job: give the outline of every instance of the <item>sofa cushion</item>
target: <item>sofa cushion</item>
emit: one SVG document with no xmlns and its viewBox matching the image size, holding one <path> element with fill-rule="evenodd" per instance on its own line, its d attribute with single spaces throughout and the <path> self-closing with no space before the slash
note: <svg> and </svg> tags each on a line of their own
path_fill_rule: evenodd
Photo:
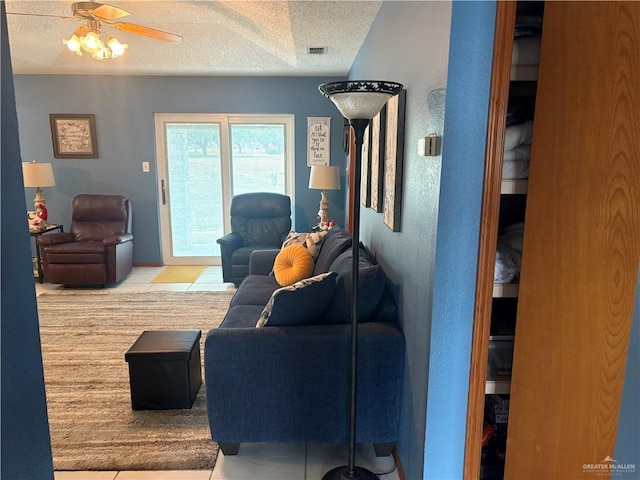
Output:
<svg viewBox="0 0 640 480">
<path fill-rule="evenodd" d="M 311 325 L 317 323 L 323 315 L 325 308 L 331 299 L 335 288 L 337 275 L 334 271 L 307 278 L 288 286 L 276 290 L 273 294 L 261 313 L 255 327 L 272 326 Z"/>
<path fill-rule="evenodd" d="M 250 275 L 245 278 L 233 297 L 230 304 L 230 308 L 239 305 L 255 305 L 259 306 L 261 311 L 269 300 L 274 291 L 280 287 L 272 276 L 260 275 Z"/>
<path fill-rule="evenodd" d="M 327 234 L 324 239 L 319 253 L 316 259 L 314 271 L 314 275 L 327 272 L 329 271 L 331 265 L 336 258 L 351 246 L 351 235 L 346 231 L 339 227 L 333 227 L 327 231 Z"/>
<path fill-rule="evenodd" d="M 319 253 L 324 239 L 328 231 L 310 232 L 311 233 L 302 232 L 304 233 L 291 231 L 283 243 L 281 248 L 283 249 L 291 245 L 303 245 L 312 255 L 314 263 Z"/>
<path fill-rule="evenodd" d="M 385 288 L 386 278 L 382 269 L 368 253 L 362 246 L 359 251 L 358 315 L 359 322 L 372 320 Z M 335 291 L 331 300 L 325 311 L 324 320 L 328 323 L 349 323 L 351 319 L 352 277 L 352 250 L 350 249 L 340 255 L 330 266 L 330 271 L 338 273 Z"/>
<path fill-rule="evenodd" d="M 237 305 L 230 308 L 219 328 L 255 328 L 256 324 L 256 319 L 259 317 L 263 307 L 256 305 Z"/>
<path fill-rule="evenodd" d="M 275 258 L 273 271 L 274 271 L 275 278 L 279 285 L 283 286 L 287 286 L 311 276 L 313 272 L 314 266 L 313 258 L 310 252 L 303 245 L 291 245 L 282 249 Z"/>
</svg>

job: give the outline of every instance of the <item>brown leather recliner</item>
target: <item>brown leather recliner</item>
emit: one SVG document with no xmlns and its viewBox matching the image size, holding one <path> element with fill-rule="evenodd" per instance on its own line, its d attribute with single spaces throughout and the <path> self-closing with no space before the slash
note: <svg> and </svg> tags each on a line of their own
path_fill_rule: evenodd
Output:
<svg viewBox="0 0 640 480">
<path fill-rule="evenodd" d="M 120 195 L 81 194 L 74 198 L 70 232 L 48 234 L 37 237 L 37 241 L 41 251 L 44 282 L 69 285 L 102 285 L 118 282 L 127 276 L 132 269 L 133 246 L 131 204 L 130 200 Z"/>
</svg>

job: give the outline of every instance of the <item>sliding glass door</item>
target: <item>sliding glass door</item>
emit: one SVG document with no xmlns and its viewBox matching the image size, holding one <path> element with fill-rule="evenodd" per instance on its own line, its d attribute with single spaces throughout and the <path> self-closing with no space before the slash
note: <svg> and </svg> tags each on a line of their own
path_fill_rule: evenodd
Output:
<svg viewBox="0 0 640 480">
<path fill-rule="evenodd" d="M 187 265 L 191 264 L 214 265 L 220 264 L 220 251 L 216 239 L 230 231 L 229 207 L 234 194 L 262 191 L 282 193 L 293 197 L 293 116 L 222 115 L 202 114 L 155 114 L 158 182 L 163 259 L 164 265 Z"/>
</svg>

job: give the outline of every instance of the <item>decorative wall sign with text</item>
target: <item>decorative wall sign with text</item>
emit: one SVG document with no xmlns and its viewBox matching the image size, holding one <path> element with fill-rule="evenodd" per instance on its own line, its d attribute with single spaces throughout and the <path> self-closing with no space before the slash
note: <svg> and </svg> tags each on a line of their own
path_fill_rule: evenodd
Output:
<svg viewBox="0 0 640 480">
<path fill-rule="evenodd" d="M 330 127 L 331 117 L 308 117 L 308 149 L 307 166 L 314 166 L 321 165 L 330 166 Z"/>
</svg>

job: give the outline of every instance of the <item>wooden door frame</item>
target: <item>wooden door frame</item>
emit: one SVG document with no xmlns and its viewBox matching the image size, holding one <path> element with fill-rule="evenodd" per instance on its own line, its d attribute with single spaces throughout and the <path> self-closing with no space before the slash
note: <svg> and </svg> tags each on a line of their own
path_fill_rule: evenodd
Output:
<svg viewBox="0 0 640 480">
<path fill-rule="evenodd" d="M 497 2 L 493 60 L 488 117 L 487 141 L 481 214 L 477 282 L 476 287 L 470 370 L 463 478 L 468 479 L 476 479 L 480 477 L 480 471 L 485 390 L 487 369 L 495 261 L 498 230 L 502 169 L 507 111 L 516 8 L 518 2 Z"/>
</svg>

